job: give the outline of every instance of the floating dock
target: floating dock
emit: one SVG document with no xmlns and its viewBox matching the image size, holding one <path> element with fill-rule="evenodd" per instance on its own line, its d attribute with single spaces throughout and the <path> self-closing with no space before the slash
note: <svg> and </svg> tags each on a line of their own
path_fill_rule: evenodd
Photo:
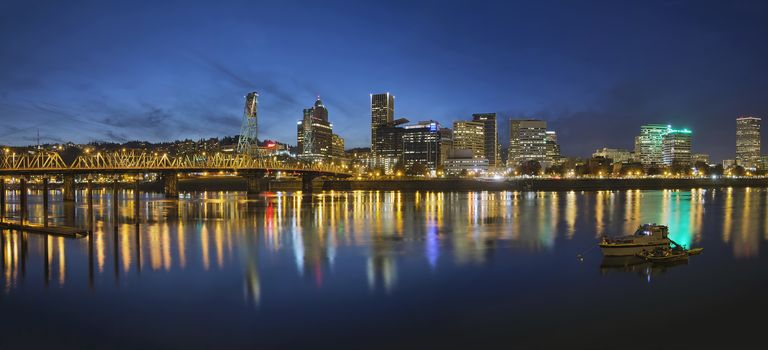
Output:
<svg viewBox="0 0 768 350">
<path fill-rule="evenodd" d="M 2 222 L 0 225 L 0 229 L 6 229 L 23 231 L 31 233 L 43 234 L 61 236 L 73 238 L 78 238 L 86 236 L 89 234 L 88 230 L 81 228 L 65 226 L 46 226 L 38 224 L 25 224 Z"/>
</svg>

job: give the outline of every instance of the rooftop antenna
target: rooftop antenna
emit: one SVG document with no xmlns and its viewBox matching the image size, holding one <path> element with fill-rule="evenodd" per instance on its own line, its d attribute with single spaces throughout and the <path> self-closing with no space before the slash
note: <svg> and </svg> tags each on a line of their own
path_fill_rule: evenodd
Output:
<svg viewBox="0 0 768 350">
<path fill-rule="evenodd" d="M 41 147 L 40 144 L 40 136 L 39 127 L 37 130 L 37 148 L 39 151 Z"/>
</svg>

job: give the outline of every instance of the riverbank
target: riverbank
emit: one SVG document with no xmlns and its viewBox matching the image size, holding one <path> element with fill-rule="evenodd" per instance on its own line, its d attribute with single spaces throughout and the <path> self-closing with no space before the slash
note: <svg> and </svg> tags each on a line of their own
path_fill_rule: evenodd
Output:
<svg viewBox="0 0 768 350">
<path fill-rule="evenodd" d="M 647 190 L 670 189 L 711 188 L 736 187 L 768 187 L 768 178 L 725 178 L 713 179 L 707 178 L 687 179 L 647 178 L 645 179 L 523 179 L 501 180 L 451 179 L 411 180 L 381 180 L 327 181 L 322 184 L 322 190 L 388 190 L 421 191 L 537 191 L 600 190 L 621 190 L 636 189 Z"/>
<path fill-rule="evenodd" d="M 315 180 L 313 188 L 317 191 L 327 190 L 346 191 L 362 190 L 367 191 L 375 190 L 390 191 L 398 190 L 403 191 L 555 191 L 584 190 L 621 190 L 636 189 L 647 190 L 738 187 L 768 187 L 768 178 L 725 178 L 713 179 L 709 178 L 687 179 L 647 178 L 645 179 L 524 179 L 502 180 L 454 179 L 438 179 L 418 180 L 414 179 L 392 180 Z M 245 180 L 238 177 L 218 177 L 180 179 L 178 186 L 180 191 L 216 191 L 221 190 L 244 191 L 248 188 Z M 301 187 L 300 180 L 284 179 L 270 182 L 269 191 L 298 191 Z"/>
<path fill-rule="evenodd" d="M 635 189 L 646 190 L 741 187 L 768 187 L 768 178 L 722 178 L 714 179 L 708 178 L 686 179 L 664 178 L 647 178 L 627 179 L 612 178 L 608 179 L 519 179 L 497 180 L 462 179 L 423 179 L 381 180 L 314 180 L 313 187 L 315 191 L 329 190 L 344 191 L 362 190 L 367 191 L 375 190 L 390 191 L 398 190 L 403 191 L 550 191 L 591 190 L 624 190 Z M 247 191 L 247 184 L 244 178 L 233 176 L 207 176 L 209 177 L 179 178 L 178 191 Z M 301 189 L 301 182 L 297 179 L 270 180 L 267 191 L 297 191 Z M 143 191 L 162 192 L 164 187 L 161 182 L 139 183 L 139 189 Z M 132 183 L 118 183 L 119 188 L 134 188 Z M 94 188 L 111 188 L 112 184 L 94 184 Z M 83 188 L 85 184 L 77 184 L 76 187 Z M 39 185 L 30 185 L 30 188 L 37 188 Z M 51 188 L 58 187 L 52 183 Z"/>
</svg>

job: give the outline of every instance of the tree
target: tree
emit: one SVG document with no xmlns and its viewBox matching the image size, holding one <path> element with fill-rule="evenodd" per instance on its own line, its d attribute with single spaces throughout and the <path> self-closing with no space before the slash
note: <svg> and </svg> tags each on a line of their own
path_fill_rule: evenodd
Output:
<svg viewBox="0 0 768 350">
<path fill-rule="evenodd" d="M 427 167 L 423 164 L 419 163 L 414 163 L 406 172 L 407 175 L 416 176 L 425 176 L 428 170 Z"/>
<path fill-rule="evenodd" d="M 394 165 L 393 170 L 395 174 L 401 174 L 401 175 L 405 173 L 405 169 L 404 165 L 402 161 L 399 161 Z"/>
<path fill-rule="evenodd" d="M 705 162 L 701 161 L 697 161 L 694 165 L 694 167 L 700 175 L 707 176 L 711 175 L 710 174 L 710 166 Z"/>
<path fill-rule="evenodd" d="M 724 169 L 722 165 L 720 163 L 709 169 L 709 175 L 712 176 L 722 176 L 724 173 Z"/>
<path fill-rule="evenodd" d="M 547 174 L 554 175 L 562 176 L 565 174 L 563 165 L 551 165 L 546 171 Z"/>
<path fill-rule="evenodd" d="M 381 166 L 377 166 L 372 169 L 372 174 L 375 176 L 379 176 L 384 175 L 385 171 L 383 167 Z"/>
<path fill-rule="evenodd" d="M 745 175 L 746 173 L 745 169 L 742 166 L 736 165 L 728 169 L 729 176 L 730 175 L 740 177 Z"/>
<path fill-rule="evenodd" d="M 519 172 L 523 175 L 539 175 L 541 171 L 541 165 L 538 161 L 534 160 L 531 160 L 524 162 L 520 165 Z"/>
<path fill-rule="evenodd" d="M 678 163 L 674 164 L 670 167 L 670 172 L 674 175 L 687 175 L 690 173 L 691 169 L 689 165 L 683 164 L 676 164 Z"/>
<path fill-rule="evenodd" d="M 623 176 L 635 176 L 639 175 L 644 174 L 644 170 L 641 163 L 624 163 L 626 164 L 621 164 L 620 174 Z"/>
<path fill-rule="evenodd" d="M 647 169 L 646 174 L 647 175 L 649 176 L 660 175 L 664 173 L 664 168 L 660 167 L 656 165 L 653 165 Z"/>
</svg>

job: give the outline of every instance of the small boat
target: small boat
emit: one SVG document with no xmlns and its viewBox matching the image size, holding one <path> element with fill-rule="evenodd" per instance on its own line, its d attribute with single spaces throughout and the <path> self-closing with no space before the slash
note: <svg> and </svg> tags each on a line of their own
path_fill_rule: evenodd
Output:
<svg viewBox="0 0 768 350">
<path fill-rule="evenodd" d="M 692 255 L 697 255 L 702 253 L 703 249 L 704 248 L 691 248 L 693 249 L 688 249 L 687 252 L 689 256 Z"/>
<path fill-rule="evenodd" d="M 643 224 L 636 230 L 634 234 L 620 237 L 604 237 L 599 244 L 604 256 L 634 256 L 644 251 L 649 251 L 658 248 L 668 248 L 671 242 L 668 236 L 668 226 L 660 225 L 655 224 Z"/>
<path fill-rule="evenodd" d="M 669 263 L 674 262 L 683 261 L 687 260 L 690 255 L 688 251 L 684 250 L 665 248 L 656 248 L 652 250 L 646 250 L 641 252 L 637 254 L 637 256 L 646 260 L 647 261 L 655 263 Z"/>
</svg>

